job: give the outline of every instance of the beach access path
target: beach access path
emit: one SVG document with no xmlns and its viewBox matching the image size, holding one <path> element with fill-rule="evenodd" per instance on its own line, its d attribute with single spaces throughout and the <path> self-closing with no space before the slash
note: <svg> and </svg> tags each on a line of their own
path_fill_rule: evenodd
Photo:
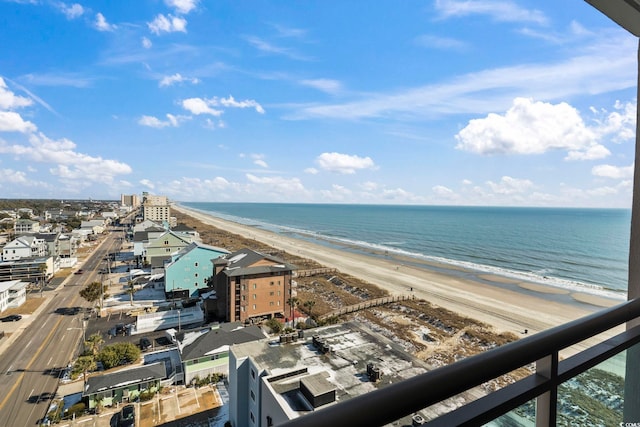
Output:
<svg viewBox="0 0 640 427">
<path fill-rule="evenodd" d="M 486 273 L 469 271 L 457 267 L 440 265 L 433 269 L 399 263 L 398 259 L 369 256 L 316 244 L 254 227 L 218 218 L 181 206 L 172 206 L 175 210 L 191 216 L 211 226 L 261 242 L 280 250 L 302 257 L 311 259 L 327 267 L 331 267 L 387 290 L 392 295 L 405 295 L 409 292 L 420 298 L 464 316 L 483 322 L 493 327 L 498 332 L 511 332 L 522 335 L 525 330 L 530 334 L 569 322 L 597 311 L 605 307 L 616 305 L 622 301 L 531 283 L 522 283 L 516 279 Z M 565 294 L 569 302 L 559 301 L 558 294 Z M 506 289 L 504 285 L 513 285 L 511 289 Z"/>
</svg>

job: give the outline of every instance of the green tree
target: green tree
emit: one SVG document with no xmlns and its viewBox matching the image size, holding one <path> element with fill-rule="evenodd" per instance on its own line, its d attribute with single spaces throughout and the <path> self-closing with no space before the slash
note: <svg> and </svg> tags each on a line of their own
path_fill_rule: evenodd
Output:
<svg viewBox="0 0 640 427">
<path fill-rule="evenodd" d="M 107 287 L 103 285 L 99 282 L 91 282 L 84 288 L 80 291 L 79 295 L 89 302 L 94 302 L 99 300 L 107 288 Z M 104 297 L 105 298 L 109 297 L 105 292 Z"/>
<path fill-rule="evenodd" d="M 100 333 L 94 333 L 85 341 L 85 345 L 88 349 L 91 354 L 95 357 L 97 357 L 101 345 L 105 342 Z"/>
<path fill-rule="evenodd" d="M 102 362 L 105 369 L 108 369 L 125 364 L 131 363 L 139 359 L 141 352 L 139 348 L 135 344 L 127 342 L 123 342 L 105 346 L 98 354 L 97 359 Z"/>
<path fill-rule="evenodd" d="M 80 356 L 73 365 L 72 370 L 72 374 L 78 375 L 82 373 L 84 377 L 84 381 L 86 382 L 86 374 L 90 371 L 95 370 L 97 366 L 93 356 Z"/>
</svg>

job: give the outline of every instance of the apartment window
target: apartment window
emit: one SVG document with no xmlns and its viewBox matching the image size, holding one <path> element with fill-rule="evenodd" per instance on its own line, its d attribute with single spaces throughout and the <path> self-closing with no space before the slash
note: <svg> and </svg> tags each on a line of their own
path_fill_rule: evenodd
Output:
<svg viewBox="0 0 640 427">
<path fill-rule="evenodd" d="M 242 295 L 241 299 L 242 297 L 242 301 L 246 301 L 246 296 L 244 295 Z"/>
<path fill-rule="evenodd" d="M 252 368 L 251 370 L 251 375 L 253 379 L 255 379 L 256 373 Z"/>
<path fill-rule="evenodd" d="M 242 284 L 241 286 L 241 290 L 244 291 L 246 291 L 246 285 Z"/>
<path fill-rule="evenodd" d="M 274 296 L 274 292 L 272 290 L 269 294 L 270 296 Z"/>
<path fill-rule="evenodd" d="M 253 304 L 252 306 L 253 310 L 256 310 L 256 304 Z"/>
<path fill-rule="evenodd" d="M 194 276 L 196 279 L 198 277 L 198 273 L 195 273 Z"/>
<path fill-rule="evenodd" d="M 280 306 L 280 301 L 277 301 L 277 306 Z"/>
<path fill-rule="evenodd" d="M 274 306 L 274 302 L 272 300 L 270 303 L 270 306 Z"/>
<path fill-rule="evenodd" d="M 277 296 L 281 296 L 281 291 L 277 291 Z"/>
<path fill-rule="evenodd" d="M 253 298 L 254 300 L 257 299 L 257 294 L 253 294 Z"/>
<path fill-rule="evenodd" d="M 164 242 L 165 245 L 168 245 L 169 243 L 168 239 L 167 241 L 166 239 Z"/>
<path fill-rule="evenodd" d="M 254 402 L 255 400 L 255 395 L 253 391 L 251 389 L 250 394 L 251 398 Z"/>
<path fill-rule="evenodd" d="M 254 422 L 255 424 L 255 419 L 253 414 L 254 413 L 250 412 L 250 418 L 253 424 Z"/>
<path fill-rule="evenodd" d="M 244 312 L 245 312 L 245 307 L 243 306 L 241 306 L 241 311 Z"/>
<path fill-rule="evenodd" d="M 198 267 L 198 262 L 195 262 L 194 265 L 196 267 Z"/>
<path fill-rule="evenodd" d="M 267 427 L 271 427 L 275 424 L 273 424 L 273 420 L 271 416 L 267 416 L 266 419 L 267 423 Z"/>
<path fill-rule="evenodd" d="M 253 289 L 257 289 L 257 284 L 255 283 L 253 283 Z"/>
<path fill-rule="evenodd" d="M 272 280 L 270 283 L 270 286 L 273 286 L 274 284 L 274 283 Z"/>
</svg>

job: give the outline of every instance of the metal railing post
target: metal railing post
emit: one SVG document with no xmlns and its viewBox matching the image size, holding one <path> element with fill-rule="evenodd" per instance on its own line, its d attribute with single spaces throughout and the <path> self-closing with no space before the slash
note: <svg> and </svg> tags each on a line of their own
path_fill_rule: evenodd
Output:
<svg viewBox="0 0 640 427">
<path fill-rule="evenodd" d="M 557 380 L 558 372 L 558 352 L 555 352 L 539 360 L 536 363 L 536 375 L 541 376 L 550 381 L 551 385 L 548 391 L 542 394 L 536 398 L 536 427 L 556 427 L 557 399 L 558 395 L 557 390 L 558 384 Z"/>
</svg>

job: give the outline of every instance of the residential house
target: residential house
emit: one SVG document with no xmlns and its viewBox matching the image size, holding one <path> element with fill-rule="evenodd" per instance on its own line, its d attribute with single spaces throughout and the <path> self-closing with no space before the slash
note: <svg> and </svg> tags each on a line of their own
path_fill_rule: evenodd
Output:
<svg viewBox="0 0 640 427">
<path fill-rule="evenodd" d="M 9 308 L 17 308 L 26 302 L 26 289 L 27 283 L 19 280 L 13 280 L 9 281 L 0 281 L 0 312 L 2 312 Z"/>
<path fill-rule="evenodd" d="M 198 378 L 203 379 L 212 374 L 222 374 L 227 375 L 229 370 L 229 349 L 231 345 L 257 341 L 267 337 L 259 326 L 252 326 L 245 327 L 239 322 L 222 324 L 204 334 L 200 334 L 191 342 L 182 344 L 181 353 L 185 384 L 190 384 Z"/>
<path fill-rule="evenodd" d="M 16 235 L 25 234 L 29 234 L 36 233 L 40 231 L 40 225 L 38 221 L 34 221 L 29 219 L 22 219 L 16 219 L 14 226 L 14 231 Z"/>
<path fill-rule="evenodd" d="M 2 261 L 8 261 L 17 260 L 25 258 L 44 257 L 47 253 L 47 245 L 44 239 L 36 237 L 35 235 L 22 235 L 5 245 L 2 252 Z"/>
<path fill-rule="evenodd" d="M 141 231 L 134 231 L 132 239 L 133 243 L 133 254 L 135 259 L 141 264 L 145 262 L 147 249 L 148 244 L 153 241 L 167 231 L 166 229 L 153 223 L 153 225 Z"/>
<path fill-rule="evenodd" d="M 200 233 L 196 230 L 183 224 L 179 224 L 171 229 L 174 233 L 181 236 L 188 236 L 188 238 L 195 242 L 201 242 Z"/>
<path fill-rule="evenodd" d="M 34 234 L 34 236 L 44 241 L 46 246 L 46 253 L 38 256 L 50 255 L 56 257 L 60 256 L 60 233 L 47 233 L 41 232 Z"/>
<path fill-rule="evenodd" d="M 170 261 L 173 254 L 175 254 L 187 246 L 191 243 L 191 239 L 177 235 L 171 231 L 166 231 L 151 241 L 151 238 L 146 248 L 146 253 L 144 258 L 145 264 L 149 265 L 153 268 L 160 268 L 164 267 L 165 261 Z"/>
<path fill-rule="evenodd" d="M 101 216 L 105 221 L 109 223 L 113 223 L 117 221 L 119 217 L 118 213 L 114 211 L 103 211 L 102 213 L 101 211 Z"/>
<path fill-rule="evenodd" d="M 214 267 L 214 275 L 213 282 L 217 298 L 217 316 L 230 322 L 237 321 L 243 322 L 255 319 L 270 318 L 278 316 L 291 317 L 292 310 L 288 302 L 292 295 L 292 276 L 296 267 L 277 257 L 264 254 L 246 248 L 228 255 L 220 257 L 213 261 Z"/>
<path fill-rule="evenodd" d="M 6 261 L 0 262 L 0 281 L 20 280 L 25 282 L 40 283 L 44 280 L 49 280 L 59 268 L 59 265 L 52 256 L 36 258 L 26 258 L 10 261 Z"/>
<path fill-rule="evenodd" d="M 81 222 L 81 230 L 91 230 L 92 234 L 101 234 L 105 232 L 106 226 L 106 221 L 103 219 L 96 219 L 94 220 L 87 220 Z"/>
<path fill-rule="evenodd" d="M 133 401 L 139 396 L 141 392 L 158 392 L 162 381 L 167 376 L 165 364 L 162 360 L 155 363 L 121 370 L 114 372 L 92 375 L 87 378 L 83 391 L 83 396 L 89 409 L 95 409 L 99 400 L 102 406 L 110 406 L 120 403 Z"/>
<path fill-rule="evenodd" d="M 76 257 L 79 244 L 79 238 L 71 234 L 59 234 L 59 256 L 62 258 L 74 258 Z"/>
<path fill-rule="evenodd" d="M 230 252 L 224 249 L 193 242 L 177 252 L 171 258 L 171 260 L 164 265 L 165 273 L 165 292 L 168 299 L 173 297 L 177 290 L 180 295 L 186 294 L 189 297 L 198 297 L 200 292 L 208 287 L 213 273 L 211 265 L 212 260 L 224 255 L 230 254 Z"/>
<path fill-rule="evenodd" d="M 144 220 L 134 225 L 133 230 L 134 234 L 136 232 L 147 231 L 148 229 L 155 228 L 162 228 L 165 232 L 167 230 L 162 227 L 162 224 L 160 223 L 149 220 Z"/>
</svg>

